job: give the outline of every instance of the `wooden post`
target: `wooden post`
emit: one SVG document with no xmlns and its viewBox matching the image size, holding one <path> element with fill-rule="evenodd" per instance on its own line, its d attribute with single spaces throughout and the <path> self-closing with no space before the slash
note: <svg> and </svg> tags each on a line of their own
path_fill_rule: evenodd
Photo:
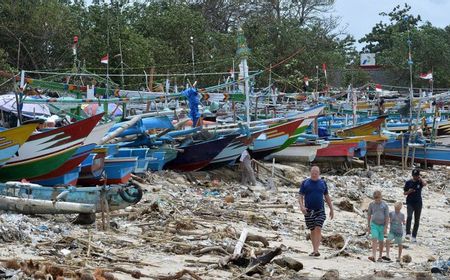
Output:
<svg viewBox="0 0 450 280">
<path fill-rule="evenodd" d="M 153 65 L 150 70 L 150 79 L 148 83 L 147 87 L 150 93 L 153 89 L 153 79 L 155 68 Z M 149 112 L 150 110 L 150 106 L 151 102 L 149 101 L 147 101 L 146 108 L 146 112 Z"/>
</svg>

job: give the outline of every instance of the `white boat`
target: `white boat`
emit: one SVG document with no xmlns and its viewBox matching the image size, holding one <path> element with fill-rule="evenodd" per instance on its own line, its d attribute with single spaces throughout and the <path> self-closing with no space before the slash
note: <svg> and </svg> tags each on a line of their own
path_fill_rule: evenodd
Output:
<svg viewBox="0 0 450 280">
<path fill-rule="evenodd" d="M 270 155 L 269 159 L 275 158 L 277 161 L 286 162 L 295 162 L 308 163 L 314 161 L 318 150 L 327 147 L 329 143 L 328 141 L 319 140 L 319 141 L 303 143 L 296 143 L 280 151 Z"/>
</svg>

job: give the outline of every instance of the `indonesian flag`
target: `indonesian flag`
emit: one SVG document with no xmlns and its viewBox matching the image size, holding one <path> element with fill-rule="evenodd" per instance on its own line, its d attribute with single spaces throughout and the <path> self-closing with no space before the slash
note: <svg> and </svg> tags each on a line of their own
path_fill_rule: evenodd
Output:
<svg viewBox="0 0 450 280">
<path fill-rule="evenodd" d="M 105 56 L 101 58 L 101 63 L 104 64 L 108 64 L 109 59 L 109 55 L 107 53 Z"/>
<path fill-rule="evenodd" d="M 381 92 L 382 90 L 382 86 L 380 84 L 376 84 L 375 87 L 375 91 L 377 92 Z"/>
<path fill-rule="evenodd" d="M 323 62 L 322 67 L 325 77 L 327 77 L 327 73 L 326 64 L 324 63 Z"/>
<path fill-rule="evenodd" d="M 422 79 L 430 80 L 433 79 L 433 74 L 431 71 L 427 73 L 423 73 L 419 74 L 419 77 Z"/>
</svg>

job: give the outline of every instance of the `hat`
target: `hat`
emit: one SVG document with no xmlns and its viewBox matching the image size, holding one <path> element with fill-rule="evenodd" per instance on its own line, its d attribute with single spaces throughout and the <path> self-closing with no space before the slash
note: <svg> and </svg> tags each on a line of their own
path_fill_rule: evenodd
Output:
<svg viewBox="0 0 450 280">
<path fill-rule="evenodd" d="M 412 172 L 412 176 L 420 176 L 420 170 L 418 169 L 414 169 Z"/>
</svg>

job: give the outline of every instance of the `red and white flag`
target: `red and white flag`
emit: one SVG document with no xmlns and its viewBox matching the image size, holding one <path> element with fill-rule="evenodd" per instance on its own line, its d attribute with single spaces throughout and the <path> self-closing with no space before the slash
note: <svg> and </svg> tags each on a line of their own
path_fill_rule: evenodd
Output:
<svg viewBox="0 0 450 280">
<path fill-rule="evenodd" d="M 375 91 L 377 92 L 381 92 L 382 90 L 382 86 L 380 84 L 376 84 L 375 87 Z"/>
<path fill-rule="evenodd" d="M 323 62 L 322 67 L 323 71 L 325 76 L 326 79 L 327 77 L 327 73 L 326 64 L 324 63 Z"/>
<path fill-rule="evenodd" d="M 422 79 L 430 80 L 433 79 L 433 74 L 431 71 L 427 73 L 423 73 L 419 74 L 419 77 Z"/>
<path fill-rule="evenodd" d="M 107 53 L 105 56 L 101 58 L 101 63 L 104 64 L 108 64 L 109 62 L 109 56 Z"/>
</svg>

